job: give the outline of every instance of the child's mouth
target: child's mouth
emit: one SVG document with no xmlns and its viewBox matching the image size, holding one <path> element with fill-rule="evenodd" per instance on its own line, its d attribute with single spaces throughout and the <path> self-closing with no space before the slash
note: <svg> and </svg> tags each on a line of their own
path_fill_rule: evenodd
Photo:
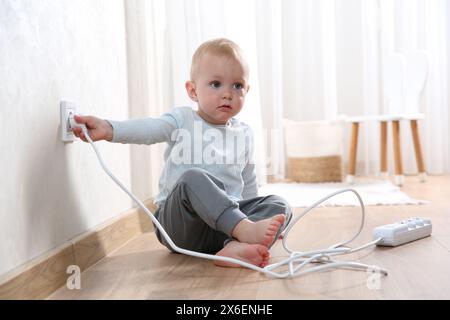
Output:
<svg viewBox="0 0 450 320">
<path fill-rule="evenodd" d="M 218 109 L 225 110 L 230 110 L 233 108 L 229 105 L 222 105 L 218 107 L 220 108 Z"/>
</svg>

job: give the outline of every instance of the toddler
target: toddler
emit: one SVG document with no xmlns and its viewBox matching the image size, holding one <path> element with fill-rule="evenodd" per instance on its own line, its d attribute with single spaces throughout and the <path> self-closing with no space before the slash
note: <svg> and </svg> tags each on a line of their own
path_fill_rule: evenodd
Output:
<svg viewBox="0 0 450 320">
<path fill-rule="evenodd" d="M 241 50 L 235 43 L 227 39 L 215 39 L 204 43 L 197 49 L 192 59 L 190 80 L 185 85 L 188 96 L 199 105 L 197 112 L 189 107 L 178 107 L 158 118 L 133 119 L 125 121 L 104 120 L 91 116 L 74 116 L 77 122 L 85 124 L 93 140 L 104 140 L 121 143 L 150 144 L 165 142 L 169 145 L 164 154 L 165 164 L 159 183 L 160 191 L 155 200 L 158 207 L 155 216 L 177 246 L 185 249 L 235 258 L 260 267 L 265 267 L 270 259 L 269 249 L 279 237 L 292 217 L 291 209 L 284 199 L 275 195 L 258 197 L 255 169 L 252 159 L 253 139 L 250 127 L 235 118 L 244 106 L 245 97 L 249 90 L 249 68 Z M 80 128 L 74 128 L 74 134 L 82 140 L 87 141 Z M 169 245 L 155 227 L 157 237 L 162 244 L 171 249 Z M 234 263 L 215 261 L 218 266 L 239 267 Z"/>
</svg>

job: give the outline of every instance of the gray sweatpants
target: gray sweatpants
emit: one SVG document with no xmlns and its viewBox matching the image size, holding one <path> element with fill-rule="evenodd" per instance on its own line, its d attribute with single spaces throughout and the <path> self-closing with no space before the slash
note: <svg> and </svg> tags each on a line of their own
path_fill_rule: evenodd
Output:
<svg viewBox="0 0 450 320">
<path fill-rule="evenodd" d="M 215 253 L 221 250 L 228 241 L 232 240 L 231 234 L 233 229 L 242 219 L 247 218 L 252 221 L 257 221 L 271 217 L 277 214 L 282 213 L 286 215 L 286 221 L 283 227 L 277 232 L 277 237 L 288 224 L 292 217 L 291 208 L 283 198 L 274 195 L 252 198 L 236 202 L 229 199 L 225 191 L 223 183 L 213 175 L 202 169 L 195 168 L 187 171 L 182 175 L 162 205 L 156 211 L 155 216 L 176 245 L 185 249 L 206 253 Z M 170 246 L 155 227 L 157 236 L 160 242 L 171 250 Z"/>
</svg>

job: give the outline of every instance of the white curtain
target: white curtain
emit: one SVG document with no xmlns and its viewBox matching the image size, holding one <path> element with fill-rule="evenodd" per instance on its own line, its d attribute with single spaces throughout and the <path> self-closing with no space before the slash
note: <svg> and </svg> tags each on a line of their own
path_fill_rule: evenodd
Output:
<svg viewBox="0 0 450 320">
<path fill-rule="evenodd" d="M 214 0 L 126 0 L 129 71 L 130 116 L 157 116 L 175 106 L 188 105 L 195 106 L 185 93 L 184 84 L 189 77 L 190 58 L 199 44 L 211 38 L 227 37 L 238 43 L 246 53 L 250 64 L 250 91 L 243 111 L 239 117 L 253 127 L 258 142 L 256 155 L 259 183 L 265 183 L 266 175 L 283 176 L 285 165 L 282 128 L 282 118 L 300 121 L 309 120 L 334 119 L 340 114 L 354 115 L 377 114 L 387 111 L 382 89 L 383 57 L 390 52 L 423 49 L 429 53 L 431 62 L 429 77 L 421 107 L 427 118 L 420 125 L 427 168 L 430 173 L 450 173 L 449 111 L 448 50 L 450 5 L 444 0 Z M 372 174 L 377 173 L 379 164 L 378 126 L 367 124 L 362 131 L 358 155 L 359 173 Z M 152 178 L 150 186 L 147 178 L 136 174 L 137 185 L 144 185 L 155 194 L 157 187 L 157 178 L 162 166 L 162 145 L 147 149 L 134 148 L 132 158 L 140 157 L 139 164 L 150 163 L 148 171 Z M 412 173 L 416 172 L 409 127 L 405 126 L 403 133 L 405 170 Z"/>
<path fill-rule="evenodd" d="M 450 17 L 450 6 L 447 0 L 370 0 L 362 2 L 361 11 L 363 19 L 362 30 L 363 40 L 364 108 L 365 114 L 373 114 L 389 112 L 389 107 L 382 94 L 383 62 L 389 54 L 396 52 L 406 54 L 419 50 L 425 51 L 429 59 L 428 80 L 423 95 L 419 111 L 425 113 L 426 119 L 419 124 L 421 133 L 427 171 L 433 174 L 449 173 L 450 169 L 450 144 L 449 133 L 450 118 L 448 70 L 450 30 L 447 21 Z M 374 128 L 366 128 L 364 139 L 366 146 L 364 152 L 367 173 L 376 171 L 378 167 L 378 160 L 377 155 L 378 147 L 375 138 L 379 132 Z M 406 122 L 402 128 L 402 140 L 404 157 L 404 166 L 407 173 L 416 172 L 414 151 L 409 127 Z"/>
</svg>

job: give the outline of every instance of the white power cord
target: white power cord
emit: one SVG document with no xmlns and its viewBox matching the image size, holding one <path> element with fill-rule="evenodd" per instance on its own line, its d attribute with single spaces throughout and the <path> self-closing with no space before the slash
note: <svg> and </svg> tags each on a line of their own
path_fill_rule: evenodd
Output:
<svg viewBox="0 0 450 320">
<path fill-rule="evenodd" d="M 282 243 L 286 251 L 290 253 L 290 257 L 279 262 L 268 265 L 262 268 L 234 258 L 206 254 L 184 249 L 179 247 L 175 244 L 155 217 L 136 196 L 123 185 L 110 171 L 106 166 L 97 148 L 91 138 L 85 125 L 76 123 L 72 116 L 69 120 L 70 128 L 81 127 L 86 138 L 93 148 L 103 169 L 119 187 L 131 197 L 148 215 L 172 249 L 178 253 L 210 260 L 215 260 L 233 263 L 265 274 L 272 277 L 279 278 L 284 278 L 304 275 L 312 272 L 321 271 L 333 268 L 350 268 L 364 270 L 371 270 L 379 272 L 384 275 L 389 274 L 386 270 L 378 267 L 355 262 L 342 262 L 330 259 L 332 256 L 353 253 L 364 249 L 379 242 L 381 238 L 375 240 L 357 248 L 353 249 L 344 246 L 356 239 L 364 226 L 365 210 L 363 202 L 359 194 L 354 189 L 346 189 L 335 192 L 316 202 L 302 212 L 286 230 Z M 330 198 L 344 192 L 353 192 L 360 202 L 362 215 L 360 227 L 357 233 L 350 239 L 346 241 L 338 243 L 324 250 L 301 252 L 291 250 L 286 243 L 290 231 L 294 224 L 311 210 Z M 288 270 L 284 272 L 277 272 L 273 270 L 287 266 Z M 303 270 L 309 263 L 315 263 L 320 265 Z"/>
</svg>

